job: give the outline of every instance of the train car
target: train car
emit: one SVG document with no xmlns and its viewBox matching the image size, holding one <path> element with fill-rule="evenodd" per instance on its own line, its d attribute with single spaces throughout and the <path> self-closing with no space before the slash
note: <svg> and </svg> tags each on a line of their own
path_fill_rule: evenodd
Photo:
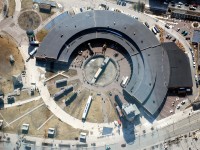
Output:
<svg viewBox="0 0 200 150">
<path fill-rule="evenodd" d="M 90 107 L 90 105 L 92 101 L 92 96 L 90 96 L 89 95 L 88 100 L 85 107 L 84 111 L 82 115 L 82 120 L 85 121 Z"/>
<path fill-rule="evenodd" d="M 122 117 L 122 115 L 123 117 L 122 112 L 119 106 L 116 106 L 116 109 L 119 115 L 119 117 Z"/>
<path fill-rule="evenodd" d="M 29 53 L 30 57 L 33 57 L 36 52 L 37 52 L 38 48 L 36 47 Z"/>
</svg>

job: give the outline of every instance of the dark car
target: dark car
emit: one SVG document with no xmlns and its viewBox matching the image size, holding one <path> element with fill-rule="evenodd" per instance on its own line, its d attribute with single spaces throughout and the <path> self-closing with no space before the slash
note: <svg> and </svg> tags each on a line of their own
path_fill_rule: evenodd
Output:
<svg viewBox="0 0 200 150">
<path fill-rule="evenodd" d="M 150 27 L 148 23 L 147 22 L 143 23 L 149 28 Z"/>
<path fill-rule="evenodd" d="M 126 6 L 126 2 L 122 2 L 122 6 Z"/>
<path fill-rule="evenodd" d="M 126 144 L 121 144 L 121 147 L 126 147 Z"/>
<path fill-rule="evenodd" d="M 176 38 L 175 38 L 171 41 L 175 42 L 176 40 Z"/>
<path fill-rule="evenodd" d="M 182 31 L 181 34 L 185 34 L 186 31 Z"/>
<path fill-rule="evenodd" d="M 188 32 L 186 32 L 182 35 L 187 36 L 188 34 Z"/>
<path fill-rule="evenodd" d="M 190 37 L 187 37 L 184 39 L 189 40 L 190 40 Z"/>
<path fill-rule="evenodd" d="M 91 143 L 91 146 L 96 146 L 96 143 Z"/>
</svg>

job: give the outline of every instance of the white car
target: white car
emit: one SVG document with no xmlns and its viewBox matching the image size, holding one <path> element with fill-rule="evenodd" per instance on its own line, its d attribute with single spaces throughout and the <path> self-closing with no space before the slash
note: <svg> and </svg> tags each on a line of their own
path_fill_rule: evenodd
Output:
<svg viewBox="0 0 200 150">
<path fill-rule="evenodd" d="M 193 67 L 195 68 L 196 67 L 196 63 L 194 61 L 193 63 Z"/>
<path fill-rule="evenodd" d="M 183 5 L 183 3 L 182 2 L 178 2 L 179 5 Z"/>
<path fill-rule="evenodd" d="M 198 77 L 195 73 L 195 81 L 198 81 Z"/>
<path fill-rule="evenodd" d="M 170 113 L 173 113 L 173 110 L 170 110 Z"/>
<path fill-rule="evenodd" d="M 177 105 L 176 108 L 179 109 L 180 109 L 180 105 Z"/>
<path fill-rule="evenodd" d="M 177 7 L 181 8 L 181 5 L 177 5 Z"/>
</svg>

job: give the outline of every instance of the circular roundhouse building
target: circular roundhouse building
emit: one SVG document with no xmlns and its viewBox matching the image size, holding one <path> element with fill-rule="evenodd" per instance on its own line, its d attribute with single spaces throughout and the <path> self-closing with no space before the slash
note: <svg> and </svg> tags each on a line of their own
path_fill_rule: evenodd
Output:
<svg viewBox="0 0 200 150">
<path fill-rule="evenodd" d="M 105 54 L 93 53 L 94 45 L 103 44 L 110 45 L 110 48 L 113 49 L 123 57 L 115 57 L 111 59 L 116 67 L 116 75 L 112 81 L 113 82 L 121 80 L 121 74 L 127 71 L 124 68 L 128 67 L 129 74 L 128 75 L 128 80 L 125 86 L 121 87 L 124 95 L 127 99 L 128 102 L 137 104 L 137 106 L 141 106 L 145 110 L 147 114 L 154 115 L 160 111 L 165 101 L 168 90 L 171 85 L 175 88 L 184 87 L 191 88 L 192 86 L 191 72 L 187 56 L 180 51 L 174 43 L 165 43 L 164 46 L 160 43 L 152 32 L 139 21 L 131 17 L 121 13 L 110 11 L 94 10 L 96 11 L 89 11 L 72 16 L 68 16 L 63 19 L 61 23 L 55 25 L 55 26 L 48 34 L 40 45 L 36 55 L 37 62 L 45 63 L 52 68 L 63 67 L 69 67 L 73 61 L 74 55 L 78 55 L 81 51 L 81 47 L 87 47 L 92 53 L 89 54 L 92 58 L 103 55 L 106 59 L 106 53 L 111 49 L 107 48 Z M 180 69 L 184 64 L 188 75 L 188 79 L 185 85 L 177 85 L 184 82 L 181 75 L 186 70 Z M 84 72 L 85 67 L 89 61 L 90 57 L 86 57 L 81 68 Z M 126 59 L 128 63 L 124 65 L 117 65 L 124 59 Z M 91 86 L 99 87 L 91 81 L 87 83 Z M 174 60 L 174 53 L 176 53 L 176 60 Z M 179 77 L 175 78 L 178 73 Z M 180 83 L 177 79 L 181 79 Z M 105 88 L 108 85 L 104 84 Z M 177 67 L 174 67 L 175 63 Z M 97 71 L 95 71 L 94 76 Z"/>
</svg>

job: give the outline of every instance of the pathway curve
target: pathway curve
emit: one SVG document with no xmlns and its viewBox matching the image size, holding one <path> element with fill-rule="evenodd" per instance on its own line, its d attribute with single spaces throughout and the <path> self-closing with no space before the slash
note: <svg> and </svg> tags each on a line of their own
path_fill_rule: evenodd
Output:
<svg viewBox="0 0 200 150">
<path fill-rule="evenodd" d="M 93 135 L 94 134 L 98 136 L 99 134 L 98 129 L 106 126 L 107 127 L 114 127 L 114 124 L 112 123 L 103 123 L 97 124 L 99 123 L 93 123 L 87 122 L 83 123 L 81 120 L 77 119 L 76 118 L 71 116 L 67 113 L 61 108 L 57 105 L 53 99 L 54 98 L 51 98 L 48 90 L 46 86 L 45 86 L 40 82 L 38 83 L 37 84 L 39 89 L 44 102 L 47 106 L 50 111 L 57 117 L 64 122 L 72 126 L 72 127 L 81 129 L 86 130 L 93 131 Z"/>
</svg>

